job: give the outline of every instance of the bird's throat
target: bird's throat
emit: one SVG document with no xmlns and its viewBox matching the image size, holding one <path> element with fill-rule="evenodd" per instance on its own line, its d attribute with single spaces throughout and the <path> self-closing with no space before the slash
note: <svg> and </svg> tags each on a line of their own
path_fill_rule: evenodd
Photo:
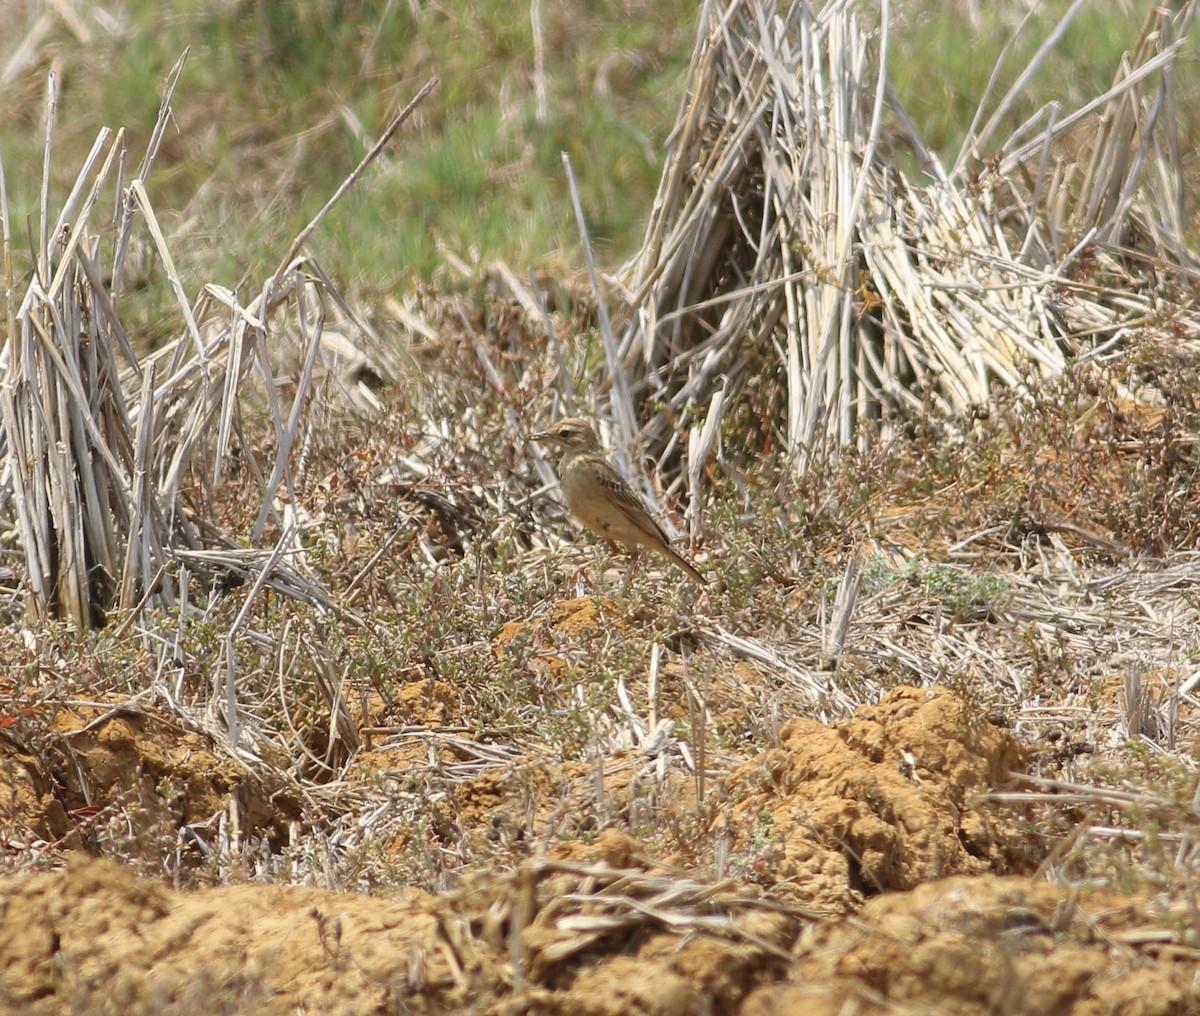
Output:
<svg viewBox="0 0 1200 1016">
<path fill-rule="evenodd" d="M 559 461 L 559 473 L 560 477 L 566 473 L 576 458 L 581 452 L 577 449 L 564 449 L 561 457 Z"/>
</svg>

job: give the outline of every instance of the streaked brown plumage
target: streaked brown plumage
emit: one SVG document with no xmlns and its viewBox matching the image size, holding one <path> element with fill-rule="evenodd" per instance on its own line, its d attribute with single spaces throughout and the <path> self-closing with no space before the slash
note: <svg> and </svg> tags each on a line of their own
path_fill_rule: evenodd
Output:
<svg viewBox="0 0 1200 1016">
<path fill-rule="evenodd" d="M 606 541 L 615 552 L 617 542 L 633 551 L 634 559 L 626 585 L 636 564 L 639 547 L 647 547 L 666 557 L 682 569 L 696 582 L 703 584 L 707 581 L 696 568 L 671 547 L 670 539 L 623 477 L 606 459 L 594 429 L 586 420 L 566 417 L 533 437 L 540 442 L 556 444 L 562 451 L 558 471 L 564 499 L 571 513 L 585 526 Z"/>
</svg>

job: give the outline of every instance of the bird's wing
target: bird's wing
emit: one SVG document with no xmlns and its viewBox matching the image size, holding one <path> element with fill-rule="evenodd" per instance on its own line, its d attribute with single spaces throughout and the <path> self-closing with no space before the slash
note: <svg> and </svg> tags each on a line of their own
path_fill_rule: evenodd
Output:
<svg viewBox="0 0 1200 1016">
<path fill-rule="evenodd" d="M 658 534 L 664 545 L 670 546 L 671 540 L 658 522 L 650 513 L 641 499 L 616 469 L 606 460 L 601 457 L 596 457 L 598 479 L 603 488 L 611 495 L 613 501 L 635 527 L 650 530 Z"/>
</svg>

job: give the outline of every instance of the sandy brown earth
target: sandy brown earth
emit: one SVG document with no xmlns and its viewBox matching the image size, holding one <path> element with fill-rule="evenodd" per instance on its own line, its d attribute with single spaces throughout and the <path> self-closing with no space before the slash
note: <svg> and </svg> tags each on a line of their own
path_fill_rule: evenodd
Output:
<svg viewBox="0 0 1200 1016">
<path fill-rule="evenodd" d="M 442 894 L 411 890 L 375 895 L 249 884 L 179 891 L 98 854 L 92 816 L 118 793 L 144 823 L 139 835 L 163 837 L 235 803 L 246 828 L 280 844 L 303 810 L 297 793 L 215 753 L 202 735 L 142 711 L 113 709 L 88 717 L 63 711 L 47 734 L 59 761 L 57 770 L 12 734 L 0 738 L 0 790 L 9 855 L 52 840 L 69 862 L 63 868 L 0 879 L 0 998 L 6 1011 L 27 1013 L 434 1012 L 617 1014 L 1067 1013 L 1166 1014 L 1200 1011 L 1198 952 L 1179 933 L 1189 902 L 1045 882 L 1029 817 L 987 796 L 1029 769 L 1031 753 L 1005 728 L 947 687 L 898 687 L 841 723 L 786 722 L 777 746 L 740 764 L 715 788 L 722 805 L 698 811 L 691 780 L 659 793 L 657 806 L 722 855 L 721 878 L 696 877 L 695 860 L 630 826 L 631 805 L 643 796 L 631 752 L 594 763 L 522 758 L 459 784 L 452 800 L 429 803 L 433 832 L 479 858 L 490 848 L 499 863 L 478 865 Z M 572 600 L 533 625 L 533 631 L 587 634 L 606 604 Z M 403 706 L 447 718 L 455 710 L 450 688 L 427 687 Z M 542 827 L 561 828 L 564 813 L 576 816 L 582 836 L 539 841 Z M 383 771 L 382 754 L 363 750 L 359 772 L 364 780 Z M 391 832 L 398 853 L 424 832 L 402 827 Z M 160 792 L 167 772 L 182 794 Z M 496 643 L 500 654 L 516 634 L 511 628 Z M 597 803 L 596 780 L 604 781 L 603 815 Z"/>
</svg>

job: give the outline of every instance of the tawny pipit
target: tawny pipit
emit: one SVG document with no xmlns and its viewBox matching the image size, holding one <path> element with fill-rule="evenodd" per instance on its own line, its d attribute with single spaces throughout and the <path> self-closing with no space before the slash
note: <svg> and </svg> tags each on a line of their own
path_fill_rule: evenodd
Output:
<svg viewBox="0 0 1200 1016">
<path fill-rule="evenodd" d="M 647 547 L 666 557 L 682 569 L 696 582 L 703 584 L 707 581 L 698 570 L 670 546 L 670 539 L 623 477 L 606 459 L 594 429 L 586 420 L 566 417 L 533 437 L 540 442 L 556 444 L 562 450 L 558 471 L 564 499 L 571 513 L 585 526 L 606 541 L 615 553 L 617 543 L 624 544 L 634 555 L 625 583 L 626 588 L 636 567 L 641 547 Z"/>
</svg>

